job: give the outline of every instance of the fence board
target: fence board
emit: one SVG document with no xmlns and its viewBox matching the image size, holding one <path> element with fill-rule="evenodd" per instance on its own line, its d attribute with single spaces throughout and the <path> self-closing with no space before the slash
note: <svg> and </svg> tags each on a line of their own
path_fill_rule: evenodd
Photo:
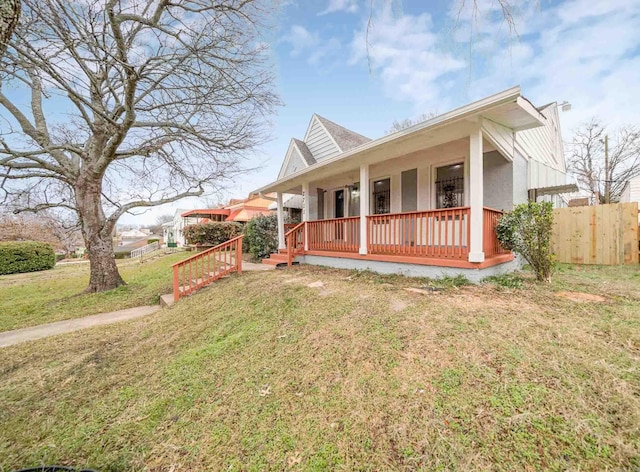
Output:
<svg viewBox="0 0 640 472">
<path fill-rule="evenodd" d="M 639 262 L 638 243 L 638 202 L 580 207 L 574 207 L 555 209 L 552 245 L 558 261 L 566 263 L 615 265 L 620 264 L 633 264 Z"/>
</svg>

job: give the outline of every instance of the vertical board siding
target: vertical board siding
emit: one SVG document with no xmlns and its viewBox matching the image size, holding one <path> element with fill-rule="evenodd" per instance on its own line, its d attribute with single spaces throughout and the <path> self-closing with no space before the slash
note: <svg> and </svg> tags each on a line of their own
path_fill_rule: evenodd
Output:
<svg viewBox="0 0 640 472">
<path fill-rule="evenodd" d="M 315 117 L 311 126 L 305 139 L 305 143 L 316 160 L 317 162 L 340 154 L 340 150 L 331 137 L 318 120 Z"/>
<path fill-rule="evenodd" d="M 562 208 L 554 210 L 554 221 L 552 241 L 552 247 L 558 261 L 565 263 L 614 265 L 638 263 L 638 202 L 594 206 Z"/>
</svg>

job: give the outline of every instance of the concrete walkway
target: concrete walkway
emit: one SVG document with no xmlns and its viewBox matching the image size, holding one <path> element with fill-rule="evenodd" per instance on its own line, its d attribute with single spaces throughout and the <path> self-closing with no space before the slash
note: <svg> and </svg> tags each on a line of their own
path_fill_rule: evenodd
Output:
<svg viewBox="0 0 640 472">
<path fill-rule="evenodd" d="M 105 325 L 141 317 L 149 315 L 161 309 L 161 306 L 155 306 L 144 306 L 88 316 L 82 318 L 66 320 L 25 328 L 4 332 L 0 332 L 0 348 L 6 347 L 24 342 L 45 338 L 50 336 L 72 332 L 96 326 Z M 243 261 L 243 271 L 264 271 L 276 269 L 275 267 L 263 264 L 259 264 Z M 167 294 L 161 296 L 161 305 L 164 306 L 169 306 L 173 304 L 173 294 Z"/>
<path fill-rule="evenodd" d="M 104 325 L 137 318 L 149 315 L 161 309 L 157 304 L 156 306 L 145 306 L 98 314 L 76 319 L 65 320 L 41 325 L 4 332 L 0 333 L 0 348 L 6 347 L 28 341 L 36 340 L 55 335 L 72 332 L 96 326 Z"/>
</svg>

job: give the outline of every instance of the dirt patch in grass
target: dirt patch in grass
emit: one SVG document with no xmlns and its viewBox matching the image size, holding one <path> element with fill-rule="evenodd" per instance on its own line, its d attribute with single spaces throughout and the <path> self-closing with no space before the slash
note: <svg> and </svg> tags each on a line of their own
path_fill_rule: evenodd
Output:
<svg viewBox="0 0 640 472">
<path fill-rule="evenodd" d="M 602 296 L 589 293 L 579 292 L 573 292 L 562 291 L 554 293 L 556 296 L 566 298 L 575 302 L 596 302 L 600 303 L 606 301 L 606 298 Z"/>
<path fill-rule="evenodd" d="M 558 291 L 579 291 L 599 279 L 612 285 L 619 273 L 563 271 L 550 286 L 528 282 L 515 291 L 497 290 L 493 285 L 453 287 L 436 296 L 409 295 L 402 289 L 421 285 L 415 279 L 305 267 L 233 276 L 148 318 L 0 350 L 0 470 L 47 463 L 76 464 L 104 471 L 131 470 L 627 470 L 640 466 L 640 302 L 632 294 L 640 288 L 640 278 L 622 288 L 606 303 L 579 304 L 554 294 Z M 306 285 L 322 279 L 322 289 Z"/>
</svg>

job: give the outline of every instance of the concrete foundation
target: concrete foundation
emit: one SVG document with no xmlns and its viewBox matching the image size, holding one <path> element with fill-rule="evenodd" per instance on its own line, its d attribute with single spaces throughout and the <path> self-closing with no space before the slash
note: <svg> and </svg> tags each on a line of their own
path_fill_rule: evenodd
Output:
<svg viewBox="0 0 640 472">
<path fill-rule="evenodd" d="M 521 259 L 517 257 L 512 261 L 482 269 L 470 269 L 423 265 L 355 259 L 308 255 L 296 257 L 295 260 L 301 263 L 350 270 L 368 270 L 382 274 L 397 274 L 409 277 L 426 277 L 435 279 L 450 276 L 462 275 L 472 282 L 477 283 L 487 277 L 516 271 L 522 267 Z"/>
</svg>

